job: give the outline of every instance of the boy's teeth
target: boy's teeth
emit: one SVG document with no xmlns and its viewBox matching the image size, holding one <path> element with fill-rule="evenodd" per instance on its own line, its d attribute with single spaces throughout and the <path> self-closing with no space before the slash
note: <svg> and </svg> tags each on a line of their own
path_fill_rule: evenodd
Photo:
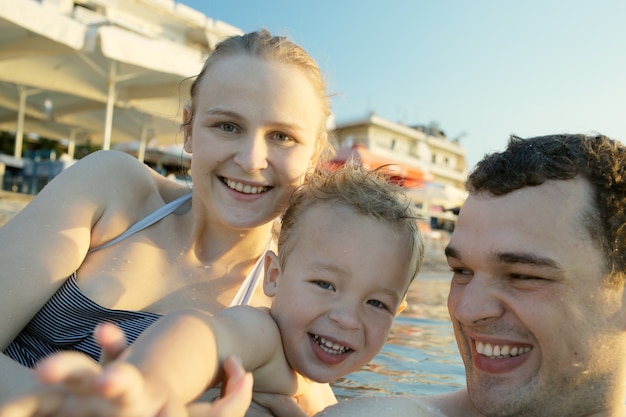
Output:
<svg viewBox="0 0 626 417">
<path fill-rule="evenodd" d="M 229 179 L 225 179 L 225 184 L 230 188 L 243 193 L 248 194 L 255 194 L 263 192 L 267 189 L 267 187 L 253 186 L 243 184 Z"/>
<path fill-rule="evenodd" d="M 478 342 L 478 340 L 475 344 L 476 350 L 479 354 L 493 358 L 500 358 L 513 357 L 521 355 L 527 353 L 532 349 L 529 347 L 511 347 L 508 345 L 491 345 L 493 344 Z"/>
<path fill-rule="evenodd" d="M 314 339 L 317 343 L 326 353 L 333 354 L 337 355 L 342 354 L 349 350 L 347 347 L 339 345 L 327 340 L 320 336 L 314 335 Z"/>
</svg>

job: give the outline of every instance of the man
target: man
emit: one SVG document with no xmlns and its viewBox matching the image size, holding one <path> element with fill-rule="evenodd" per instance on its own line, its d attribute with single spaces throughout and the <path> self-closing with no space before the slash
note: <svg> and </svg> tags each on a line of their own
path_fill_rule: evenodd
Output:
<svg viewBox="0 0 626 417">
<path fill-rule="evenodd" d="M 346 401 L 325 410 L 318 416 L 410 416 L 433 415 L 460 416 L 625 416 L 626 380 L 626 216 L 626 147 L 604 136 L 556 135 L 523 140 L 512 136 L 506 151 L 486 156 L 471 173 L 467 183 L 469 193 L 446 251 L 448 262 L 453 271 L 448 306 L 458 345 L 466 367 L 467 389 L 436 397 L 369 398 Z"/>
</svg>

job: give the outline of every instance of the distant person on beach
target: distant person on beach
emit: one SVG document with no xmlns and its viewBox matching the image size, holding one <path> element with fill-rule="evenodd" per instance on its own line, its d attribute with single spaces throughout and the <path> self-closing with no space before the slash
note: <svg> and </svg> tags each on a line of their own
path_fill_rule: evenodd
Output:
<svg viewBox="0 0 626 417">
<path fill-rule="evenodd" d="M 220 381 L 220 364 L 230 355 L 236 354 L 242 360 L 244 368 L 253 372 L 255 390 L 299 396 L 308 388 L 307 379 L 326 384 L 359 369 L 374 358 L 386 341 L 394 318 L 404 307 L 409 286 L 419 271 L 423 257 L 423 243 L 419 229 L 417 212 L 401 187 L 391 185 L 383 174 L 348 165 L 330 173 L 322 171 L 307 176 L 304 185 L 296 191 L 283 217 L 277 255 L 271 252 L 266 254 L 264 290 L 272 299 L 271 308 L 231 307 L 213 315 L 197 310 L 186 310 L 166 315 L 142 334 L 123 356 L 124 360 L 113 361 L 101 374 L 97 363 L 71 351 L 49 356 L 37 368 L 37 375 L 56 391 L 56 384 L 66 383 L 66 394 L 62 401 L 46 401 L 46 393 L 39 392 L 0 411 L 0 416 L 17 417 L 35 415 L 26 405 L 41 399 L 38 412 L 47 416 L 157 416 L 184 415 L 184 406 Z"/>
<path fill-rule="evenodd" d="M 448 306 L 458 345 L 466 369 L 467 389 L 439 396 L 373 397 L 343 401 L 319 413 L 319 417 L 418 416 L 493 417 L 497 416 L 540 417 L 624 416 L 626 392 L 626 169 L 626 146 L 604 136 L 567 135 L 563 134 L 525 139 L 512 137 L 505 151 L 488 155 L 474 168 L 467 181 L 469 196 L 461 209 L 455 230 L 445 251 L 452 274 Z M 276 402 L 272 396 L 275 413 L 282 416 L 303 415 L 288 401 Z"/>
<path fill-rule="evenodd" d="M 30 367 L 54 352 L 69 350 L 82 352 L 97 360 L 101 351 L 93 336 L 95 326 L 103 321 L 120 325 L 130 342 L 164 314 L 180 308 L 200 308 L 214 314 L 231 305 L 269 306 L 270 300 L 257 284 L 262 278 L 264 254 L 274 246 L 272 232 L 276 219 L 282 214 L 293 191 L 302 183 L 306 173 L 328 154 L 327 121 L 330 113 L 324 80 L 316 63 L 300 46 L 264 30 L 226 39 L 218 44 L 190 88 L 190 101 L 183 111 L 183 148 L 193 155 L 191 170 L 193 189 L 164 178 L 130 156 L 113 150 L 93 153 L 60 174 L 38 194 L 32 202 L 0 229 L 0 315 L 3 321 L 0 330 L 0 403 L 39 386 Z M 321 385 L 315 398 L 299 398 L 306 410 L 314 410 L 336 401 L 328 385 Z M 120 346 L 104 341 L 105 356 L 114 356 Z"/>
</svg>

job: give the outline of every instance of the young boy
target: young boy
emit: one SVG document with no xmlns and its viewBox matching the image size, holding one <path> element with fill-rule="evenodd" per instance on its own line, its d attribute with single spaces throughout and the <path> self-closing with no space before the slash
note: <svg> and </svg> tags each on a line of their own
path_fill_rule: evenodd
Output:
<svg viewBox="0 0 626 417">
<path fill-rule="evenodd" d="M 63 353 L 46 360 L 40 372 L 57 375 L 46 380 L 64 382 L 70 394 L 56 414 L 124 416 L 178 415 L 183 406 L 223 380 L 222 365 L 227 357 L 234 354 L 240 358 L 245 369 L 253 372 L 255 391 L 299 396 L 306 389 L 308 380 L 323 383 L 331 382 L 366 365 L 379 352 L 386 340 L 394 318 L 403 308 L 408 288 L 420 268 L 423 256 L 423 243 L 419 232 L 416 213 L 400 188 L 389 184 L 382 173 L 368 171 L 349 165 L 331 173 L 317 172 L 309 176 L 302 187 L 295 192 L 283 217 L 277 255 L 268 251 L 265 261 L 264 292 L 274 299 L 271 308 L 231 307 L 214 316 L 198 311 L 181 311 L 166 315 L 141 335 L 120 359 L 107 366 L 92 379 L 75 370 L 64 372 Z"/>
</svg>

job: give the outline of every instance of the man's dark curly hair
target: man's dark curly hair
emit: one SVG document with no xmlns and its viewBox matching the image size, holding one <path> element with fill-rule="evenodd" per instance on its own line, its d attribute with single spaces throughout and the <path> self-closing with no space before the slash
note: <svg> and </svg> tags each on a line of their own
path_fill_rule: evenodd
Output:
<svg viewBox="0 0 626 417">
<path fill-rule="evenodd" d="M 581 177 L 588 181 L 593 191 L 591 198 L 593 206 L 588 208 L 582 215 L 584 224 L 592 238 L 606 255 L 607 265 L 612 281 L 624 283 L 626 275 L 626 148 L 620 142 L 601 135 L 560 134 L 523 139 L 512 135 L 506 149 L 502 152 L 486 155 L 471 172 L 466 183 L 467 190 L 472 194 L 485 192 L 495 196 L 501 196 L 524 187 L 536 186 L 551 180 L 568 180 Z"/>
</svg>

